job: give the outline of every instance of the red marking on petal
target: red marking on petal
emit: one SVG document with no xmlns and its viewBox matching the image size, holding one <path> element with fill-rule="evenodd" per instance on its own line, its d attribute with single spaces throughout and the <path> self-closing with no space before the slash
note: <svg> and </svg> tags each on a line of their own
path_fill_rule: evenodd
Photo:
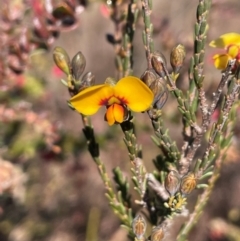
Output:
<svg viewBox="0 0 240 241">
<path fill-rule="evenodd" d="M 120 101 L 122 105 L 128 105 L 129 101 L 124 97 L 122 97 L 116 96 L 116 98 Z"/>
<path fill-rule="evenodd" d="M 109 98 L 101 99 L 99 103 L 100 106 L 108 106 L 112 105 L 116 103 L 116 104 L 127 105 L 129 103 L 127 99 L 125 97 L 111 96 Z M 114 98 L 118 100 L 114 100 L 111 98 Z"/>
<path fill-rule="evenodd" d="M 237 49 L 239 50 L 237 55 L 236 58 L 239 62 L 240 58 L 240 48 Z"/>
<path fill-rule="evenodd" d="M 99 103 L 100 106 L 107 106 L 108 104 L 108 102 L 111 97 L 103 99 L 101 99 Z"/>
</svg>

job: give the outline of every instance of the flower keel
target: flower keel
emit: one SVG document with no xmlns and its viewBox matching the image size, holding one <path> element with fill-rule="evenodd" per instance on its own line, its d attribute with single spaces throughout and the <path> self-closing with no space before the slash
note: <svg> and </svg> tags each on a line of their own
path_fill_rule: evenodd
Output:
<svg viewBox="0 0 240 241">
<path fill-rule="evenodd" d="M 114 104 L 108 107 L 105 115 L 105 119 L 108 123 L 110 126 L 116 123 L 122 123 L 126 118 L 128 113 L 127 109 L 123 106 L 118 104 Z"/>
</svg>

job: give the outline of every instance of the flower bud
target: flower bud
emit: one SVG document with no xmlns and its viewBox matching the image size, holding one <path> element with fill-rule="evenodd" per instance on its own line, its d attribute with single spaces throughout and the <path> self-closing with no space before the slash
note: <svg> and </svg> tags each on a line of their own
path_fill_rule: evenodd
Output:
<svg viewBox="0 0 240 241">
<path fill-rule="evenodd" d="M 66 16 L 72 16 L 74 15 L 74 11 L 72 7 L 66 3 L 62 2 L 58 3 L 57 1 L 55 2 L 59 4 L 54 5 L 56 6 L 51 6 L 54 8 L 52 12 L 52 14 L 55 18 L 60 19 L 61 19 Z"/>
<path fill-rule="evenodd" d="M 117 80 L 115 78 L 109 77 L 105 80 L 105 84 L 110 84 L 108 85 L 115 86 L 117 82 Z"/>
<path fill-rule="evenodd" d="M 65 26 L 69 26 L 73 25 L 76 21 L 74 9 L 75 8 L 66 2 L 62 1 L 52 1 L 55 2 L 55 6 L 52 6 L 53 8 L 52 14 L 55 19 L 61 20 L 62 25 Z"/>
<path fill-rule="evenodd" d="M 170 62 L 174 72 L 176 73 L 180 73 L 179 72 L 183 64 L 183 62 L 185 58 L 186 54 L 185 47 L 182 45 L 180 44 L 178 45 L 172 49 L 170 56 Z"/>
<path fill-rule="evenodd" d="M 91 72 L 87 72 L 82 78 L 80 86 L 81 86 L 81 88 L 89 87 L 93 85 L 94 85 L 95 81 L 95 77 Z"/>
<path fill-rule="evenodd" d="M 86 61 L 84 55 L 79 51 L 73 58 L 71 63 L 72 65 L 72 73 L 75 79 L 75 80 L 79 80 L 84 70 L 86 65 Z"/>
<path fill-rule="evenodd" d="M 70 59 L 67 53 L 63 48 L 59 47 L 55 47 L 54 51 L 53 52 L 53 58 L 57 66 L 67 75 L 71 74 L 70 73 Z"/>
<path fill-rule="evenodd" d="M 157 77 L 158 79 L 158 76 L 154 70 L 152 69 L 147 69 L 140 78 L 148 87 L 156 80 Z"/>
<path fill-rule="evenodd" d="M 190 173 L 186 174 L 186 175 L 182 177 L 181 183 L 180 190 L 183 195 L 187 195 L 191 193 L 196 187 L 197 184 L 197 180 L 194 174 L 195 173 Z"/>
<path fill-rule="evenodd" d="M 165 57 L 161 52 L 157 51 L 153 53 L 151 58 L 151 62 L 153 67 L 157 74 L 163 78 L 164 78 L 165 74 L 163 65 L 167 66 L 166 65 L 166 61 Z"/>
<path fill-rule="evenodd" d="M 132 226 L 133 232 L 137 238 L 138 239 L 144 238 L 143 237 L 146 231 L 146 227 L 147 225 L 145 220 L 141 214 L 139 214 L 139 216 L 138 214 L 134 220 L 133 219 Z"/>
<path fill-rule="evenodd" d="M 161 225 L 154 227 L 152 230 L 151 237 L 151 241 L 159 241 L 163 240 L 164 236 L 164 230 L 162 226 L 163 225 Z"/>
<path fill-rule="evenodd" d="M 166 85 L 164 81 L 164 79 L 157 77 L 159 78 L 155 79 L 149 87 L 152 91 L 154 95 L 153 106 L 153 108 L 157 109 L 161 109 L 164 105 L 167 100 L 168 96 L 168 91 Z"/>
<path fill-rule="evenodd" d="M 180 185 L 180 177 L 177 171 L 173 170 L 171 170 L 167 175 L 165 179 L 165 188 L 171 196 L 174 196 L 176 192 L 178 192 Z"/>
</svg>

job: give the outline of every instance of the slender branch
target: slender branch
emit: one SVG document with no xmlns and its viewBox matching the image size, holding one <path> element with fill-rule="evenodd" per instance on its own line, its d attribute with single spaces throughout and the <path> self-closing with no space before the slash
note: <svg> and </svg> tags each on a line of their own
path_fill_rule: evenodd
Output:
<svg viewBox="0 0 240 241">
<path fill-rule="evenodd" d="M 149 3 L 153 0 L 141 0 L 142 4 L 143 15 L 144 21 L 144 26 L 145 28 L 143 34 L 143 41 L 145 46 L 147 62 L 147 68 L 150 69 L 152 68 L 151 58 L 151 54 L 153 51 L 153 43 L 152 36 L 153 26 L 150 20 L 150 16 L 152 11 L 150 4 Z"/>
<path fill-rule="evenodd" d="M 213 94 L 213 101 L 208 112 L 208 114 L 210 117 L 213 113 L 216 107 L 222 93 L 223 89 L 227 83 L 229 77 L 232 73 L 231 70 L 235 64 L 236 60 L 230 60 L 230 61 L 226 70 L 222 73 L 222 77 L 216 92 L 214 93 Z"/>
<path fill-rule="evenodd" d="M 117 75 L 117 80 L 125 76 L 132 74 L 133 58 L 132 59 L 133 53 L 133 39 L 135 31 L 135 24 L 137 19 L 138 11 L 136 4 L 136 0 L 131 0 L 129 4 L 125 1 L 113 0 L 111 5 L 112 11 L 111 18 L 114 23 L 115 29 L 114 37 L 108 33 L 107 38 L 108 40 L 114 47 L 116 55 L 116 67 L 118 72 Z M 126 5 L 128 5 L 126 13 Z"/>
<path fill-rule="evenodd" d="M 109 42 L 113 44 L 115 50 L 116 56 L 116 65 L 118 73 L 117 74 L 117 79 L 119 79 L 123 77 L 123 67 L 121 57 L 121 44 L 123 40 L 123 35 L 122 31 L 126 23 L 126 19 L 123 16 L 122 10 L 124 6 L 123 5 L 120 1 L 114 0 L 113 0 L 111 6 L 110 4 L 112 11 L 111 18 L 114 24 L 115 29 L 114 36 L 114 37 L 111 35 L 107 35 L 108 39 Z"/>
<path fill-rule="evenodd" d="M 136 2 L 138 0 L 130 0 L 130 2 L 128 5 L 128 9 L 126 23 L 125 27 L 123 31 L 124 32 L 122 46 L 123 55 L 122 59 L 123 69 L 123 76 L 127 76 L 132 74 L 133 70 L 133 40 L 135 32 L 135 25 L 137 20 L 138 12 L 139 12 L 137 7 Z"/>
<path fill-rule="evenodd" d="M 168 133 L 168 129 L 165 129 L 161 113 L 159 113 L 155 118 L 151 118 L 153 129 L 154 127 L 155 134 L 157 138 L 152 137 L 153 140 L 158 147 L 161 148 L 162 151 L 164 155 L 166 155 L 167 158 L 169 158 L 170 162 L 175 163 L 178 161 L 180 157 L 180 153 L 176 144 L 170 137 Z"/>
<path fill-rule="evenodd" d="M 222 77 L 219 85 L 216 92 L 217 93 L 214 97 L 213 103 L 212 103 L 210 108 L 206 115 L 203 116 L 202 129 L 202 133 L 198 133 L 192 143 L 191 147 L 188 152 L 185 161 L 186 159 L 186 163 L 184 165 L 190 166 L 190 165 L 199 146 L 203 136 L 206 132 L 207 131 L 210 124 L 210 118 L 214 111 L 218 102 L 223 89 L 227 82 L 229 77 L 231 74 L 232 73 L 231 70 L 233 66 L 233 64 L 231 61 L 227 68 L 222 74 Z"/>
<path fill-rule="evenodd" d="M 190 130 L 190 137 L 188 143 L 186 141 L 181 151 L 184 151 L 182 158 L 179 163 L 180 167 L 179 173 L 183 175 L 187 173 L 197 150 L 199 147 L 203 136 L 207 129 L 210 122 L 210 115 L 209 117 L 206 95 L 202 84 L 204 79 L 203 70 L 204 59 L 206 38 L 208 27 L 207 22 L 207 18 L 211 4 L 211 0 L 200 0 L 197 9 L 197 21 L 195 25 L 194 55 L 191 62 L 189 80 L 195 82 L 196 86 L 191 90 L 192 94 L 198 92 L 198 97 L 200 104 L 200 109 L 202 113 L 202 123 L 201 127 L 197 126 L 199 128 L 194 128 L 197 137 L 193 138 L 194 133 Z M 184 131 L 189 131 L 187 127 L 186 129 L 188 123 L 185 123 Z M 192 112 L 196 110 L 192 109 L 190 112 L 194 115 Z"/>
<path fill-rule="evenodd" d="M 148 185 L 150 186 L 152 190 L 154 190 L 156 194 L 164 200 L 167 200 L 169 197 L 169 195 L 166 190 L 164 186 L 159 182 L 155 179 L 154 175 L 149 173 L 147 176 Z"/>
<path fill-rule="evenodd" d="M 235 100 L 237 99 L 239 95 L 240 85 L 239 80 L 236 80 L 236 84 L 234 84 L 233 88 L 229 94 L 229 95 L 226 96 L 226 99 L 222 111 L 221 109 L 222 115 L 221 113 L 222 116 L 223 117 L 218 119 L 220 120 L 217 125 L 214 126 L 214 130 L 210 136 L 209 143 L 207 148 L 204 154 L 203 160 L 199 168 L 204 170 L 209 167 L 209 166 L 213 160 L 213 158 L 209 158 L 216 148 L 215 145 L 216 140 L 222 131 L 222 130 L 229 118 L 230 112 Z"/>
<path fill-rule="evenodd" d="M 186 99 L 181 90 L 177 88 L 175 82 L 169 74 L 166 66 L 165 63 L 162 63 L 163 69 L 166 75 L 168 81 L 170 85 L 170 89 L 173 93 L 177 99 L 179 106 L 179 108 L 181 112 L 184 116 L 184 120 L 187 121 L 196 132 L 197 133 L 201 133 L 201 129 L 196 122 L 193 114 L 190 109 L 190 107 L 188 103 L 188 99 Z"/>
<path fill-rule="evenodd" d="M 122 130 L 125 136 L 124 139 L 125 144 L 127 147 L 129 153 L 129 157 L 132 165 L 131 172 L 132 170 L 133 175 L 132 179 L 135 185 L 135 188 L 139 194 L 141 198 L 141 199 L 140 203 L 144 203 L 143 198 L 145 194 L 146 188 L 145 177 L 146 173 L 146 169 L 142 160 L 141 159 L 141 152 L 140 148 L 136 142 L 136 137 L 134 133 L 134 126 L 133 121 L 129 120 L 124 122 L 121 125 Z"/>
<path fill-rule="evenodd" d="M 207 150 L 205 154 L 210 152 L 211 147 L 214 153 L 218 147 L 220 154 L 217 159 L 215 163 L 215 169 L 213 173 L 208 182 L 208 186 L 200 196 L 194 210 L 189 219 L 180 232 L 177 238 L 177 241 L 181 241 L 186 240 L 187 236 L 190 231 L 200 218 L 202 211 L 206 204 L 212 191 L 217 179 L 218 179 L 220 170 L 222 165 L 224 161 L 225 154 L 229 146 L 230 145 L 226 145 L 223 149 L 221 143 L 216 143 L 216 137 L 217 133 L 221 133 L 218 135 L 222 135 L 223 130 L 226 125 L 226 121 L 229 120 L 229 116 L 230 112 L 235 100 L 239 97 L 240 84 L 240 80 L 236 80 L 236 82 L 233 87 L 226 100 L 222 111 L 224 118 L 221 119 L 209 143 Z M 233 126 L 233 121 L 232 123 L 228 123 L 227 128 L 227 132 L 222 139 L 224 143 L 224 138 L 231 137 L 232 128 Z M 207 162 L 202 165 L 205 169 L 209 166 L 209 162 Z M 206 158 L 202 160 L 209 160 L 209 158 Z M 202 170 L 199 171 L 202 173 Z"/>
<path fill-rule="evenodd" d="M 88 149 L 92 157 L 98 168 L 98 170 L 102 179 L 103 180 L 106 191 L 106 195 L 113 210 L 120 219 L 124 225 L 127 229 L 130 236 L 134 238 L 134 234 L 133 234 L 131 225 L 132 221 L 132 212 L 131 208 L 125 206 L 123 202 L 124 201 L 120 199 L 120 197 L 115 194 L 114 189 L 112 185 L 111 180 L 108 175 L 104 164 L 101 160 L 99 156 L 99 146 L 95 139 L 95 136 L 93 127 L 91 126 L 90 119 L 85 116 L 82 115 L 82 121 L 84 126 L 83 131 L 84 134 L 87 140 Z"/>
<path fill-rule="evenodd" d="M 202 211 L 206 204 L 208 200 L 214 186 L 219 176 L 219 173 L 222 162 L 222 159 L 223 155 L 221 155 L 218 160 L 217 167 L 214 173 L 209 180 L 208 185 L 209 185 L 200 196 L 195 206 L 194 210 L 186 224 L 185 224 L 177 237 L 176 241 L 183 241 L 187 240 L 187 237 L 189 233 L 199 219 L 202 213 Z"/>
</svg>

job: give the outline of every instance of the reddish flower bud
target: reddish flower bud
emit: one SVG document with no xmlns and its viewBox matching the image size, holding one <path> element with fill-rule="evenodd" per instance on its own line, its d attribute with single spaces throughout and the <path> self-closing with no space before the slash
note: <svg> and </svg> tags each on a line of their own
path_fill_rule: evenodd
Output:
<svg viewBox="0 0 240 241">
<path fill-rule="evenodd" d="M 153 81 L 151 85 L 149 87 L 152 91 L 154 95 L 153 106 L 153 108 L 157 109 L 161 109 L 164 105 L 168 98 L 168 90 L 165 83 L 164 79 L 158 77 L 155 81 Z"/>
<path fill-rule="evenodd" d="M 160 52 L 157 51 L 153 53 L 151 58 L 151 62 L 153 67 L 157 74 L 163 78 L 164 78 L 165 74 L 164 69 L 164 64 L 166 68 L 166 60 L 164 55 Z"/>
<path fill-rule="evenodd" d="M 162 225 L 161 225 L 154 227 L 152 230 L 151 237 L 151 241 L 162 241 L 165 235 L 164 234 L 164 227 L 163 229 Z"/>
<path fill-rule="evenodd" d="M 137 239 L 141 239 L 144 235 L 146 230 L 146 226 L 147 226 L 146 222 L 144 218 L 140 213 L 139 215 L 137 215 L 135 219 L 134 219 L 132 223 L 132 227 L 133 231 L 137 238 Z"/>
<path fill-rule="evenodd" d="M 143 74 L 140 79 L 149 87 L 150 87 L 150 86 L 158 77 L 158 76 L 154 70 L 152 69 L 149 70 L 148 68 Z"/>
<path fill-rule="evenodd" d="M 165 179 L 165 188 L 171 196 L 174 196 L 176 192 L 178 192 L 180 185 L 180 177 L 177 171 L 173 170 L 171 170 L 167 175 Z"/>
</svg>

